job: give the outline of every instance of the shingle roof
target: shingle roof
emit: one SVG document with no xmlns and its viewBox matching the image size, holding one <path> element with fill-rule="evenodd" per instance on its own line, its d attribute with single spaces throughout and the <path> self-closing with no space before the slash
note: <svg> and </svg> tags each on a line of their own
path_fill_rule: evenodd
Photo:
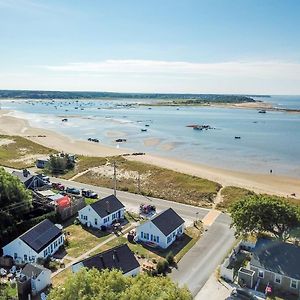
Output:
<svg viewBox="0 0 300 300">
<path fill-rule="evenodd" d="M 171 208 L 169 208 L 151 219 L 152 223 L 166 236 L 167 236 L 184 223 L 184 220 Z"/>
<path fill-rule="evenodd" d="M 13 175 L 19 178 L 22 183 L 24 183 L 31 179 L 33 177 L 35 177 L 33 175 L 29 173 L 29 174 L 26 175 L 28 176 L 23 176 L 27 173 L 23 174 L 25 173 L 22 171 L 13 171 L 12 174 Z"/>
<path fill-rule="evenodd" d="M 263 269 L 285 276 L 300 280 L 300 247 L 293 244 L 267 239 L 259 239 L 257 242 L 252 254 L 251 265 Z"/>
<path fill-rule="evenodd" d="M 101 218 L 106 217 L 106 216 L 119 210 L 125 206 L 113 195 L 111 195 L 109 196 L 104 198 L 97 201 L 90 205 L 96 212 Z"/>
<path fill-rule="evenodd" d="M 35 264 L 28 263 L 24 268 L 22 271 L 22 274 L 26 275 L 28 277 L 36 276 L 36 277 L 46 269 L 43 266 Z"/>
<path fill-rule="evenodd" d="M 35 226 L 29 230 L 19 237 L 22 241 L 23 241 L 34 250 L 38 253 L 41 252 L 42 249 L 47 247 L 52 241 L 59 237 L 62 233 L 62 231 L 50 221 L 46 219 Z"/>
<path fill-rule="evenodd" d="M 112 269 L 116 269 L 121 271 L 125 274 L 139 267 L 139 263 L 135 257 L 133 252 L 130 249 L 126 243 L 122 245 L 118 246 L 106 251 L 86 259 L 75 264 L 81 264 L 87 268 L 95 268 L 99 270 L 107 269 L 111 270 Z"/>
</svg>

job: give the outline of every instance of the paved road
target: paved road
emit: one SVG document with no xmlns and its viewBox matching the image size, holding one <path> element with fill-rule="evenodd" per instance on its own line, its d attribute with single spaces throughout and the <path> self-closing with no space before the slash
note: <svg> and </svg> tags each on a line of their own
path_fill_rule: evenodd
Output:
<svg viewBox="0 0 300 300">
<path fill-rule="evenodd" d="M 203 236 L 187 254 L 182 259 L 178 265 L 178 269 L 172 272 L 171 277 L 181 285 L 186 284 L 189 288 L 194 296 L 198 293 L 210 276 L 221 262 L 231 248 L 235 241 L 233 231 L 229 227 L 231 220 L 229 216 L 222 213 L 208 229 Z M 171 207 L 183 218 L 189 223 L 192 223 L 196 218 L 203 219 L 210 210 L 197 207 L 155 198 L 118 191 L 117 194 L 118 197 L 129 211 L 138 211 L 140 203 L 146 203 L 150 202 L 156 206 L 158 211 Z M 100 197 L 108 196 L 114 192 L 111 189 L 99 187 L 61 179 L 51 178 L 51 182 L 60 182 L 66 186 L 75 187 L 79 189 L 91 189 L 97 192 Z M 10 171 L 13 170 L 6 168 Z"/>
<path fill-rule="evenodd" d="M 178 265 L 178 269 L 172 272 L 171 277 L 181 285 L 186 284 L 194 296 L 196 296 L 211 275 L 217 267 L 223 260 L 229 250 L 233 245 L 235 241 L 233 229 L 229 229 L 230 217 L 222 213 L 203 235 L 201 239 L 196 244 L 181 260 Z"/>
</svg>

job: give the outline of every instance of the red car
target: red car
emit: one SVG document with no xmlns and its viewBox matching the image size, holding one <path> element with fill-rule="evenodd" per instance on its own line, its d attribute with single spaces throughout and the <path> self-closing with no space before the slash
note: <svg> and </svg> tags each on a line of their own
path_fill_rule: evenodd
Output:
<svg viewBox="0 0 300 300">
<path fill-rule="evenodd" d="M 65 190 L 65 186 L 60 183 L 52 183 L 52 187 L 55 189 L 59 190 L 60 191 L 64 191 Z"/>
</svg>

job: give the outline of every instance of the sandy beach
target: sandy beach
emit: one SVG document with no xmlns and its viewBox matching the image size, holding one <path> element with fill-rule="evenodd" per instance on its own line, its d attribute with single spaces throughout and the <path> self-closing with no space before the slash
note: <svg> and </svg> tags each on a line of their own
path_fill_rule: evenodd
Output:
<svg viewBox="0 0 300 300">
<path fill-rule="evenodd" d="M 165 158 L 146 154 L 142 156 L 127 156 L 128 159 L 139 161 L 166 168 L 215 181 L 225 186 L 235 186 L 247 188 L 256 192 L 274 194 L 282 196 L 286 196 L 292 193 L 296 193 L 297 198 L 300 198 L 300 179 L 292 178 L 284 176 L 278 176 L 275 174 L 256 174 L 222 169 L 170 158 Z M 0 134 L 13 135 L 18 135 L 45 146 L 51 148 L 61 151 L 82 155 L 93 156 L 111 156 L 134 152 L 133 150 L 125 149 L 119 149 L 99 144 L 71 139 L 70 137 L 48 130 L 38 128 L 34 128 L 29 125 L 28 121 L 20 118 L 13 117 L 8 115 L 9 111 L 0 111 Z M 157 144 L 158 140 L 148 140 L 148 144 Z"/>
</svg>

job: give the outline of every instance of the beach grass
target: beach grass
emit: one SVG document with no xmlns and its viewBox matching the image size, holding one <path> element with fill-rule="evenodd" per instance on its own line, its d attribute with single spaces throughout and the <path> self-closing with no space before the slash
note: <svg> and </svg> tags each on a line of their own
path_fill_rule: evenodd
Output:
<svg viewBox="0 0 300 300">
<path fill-rule="evenodd" d="M 117 168 L 117 189 L 134 193 L 140 193 L 146 196 L 160 198 L 177 202 L 189 204 L 204 207 L 211 207 L 215 197 L 221 185 L 215 182 L 209 180 L 159 167 L 144 163 L 128 160 L 123 157 L 120 156 L 116 157 L 101 158 L 93 157 L 80 157 L 76 167 L 73 171 L 64 175 L 63 178 L 71 178 L 78 174 L 74 180 L 80 182 L 109 188 L 113 188 L 112 176 L 106 175 L 102 173 L 98 173 L 92 168 L 104 166 L 105 164 L 112 165 L 113 162 L 116 162 Z M 140 174 L 140 191 L 138 183 L 138 174 Z M 132 174 L 129 176 L 122 176 L 125 174 Z"/>
<path fill-rule="evenodd" d="M 57 151 L 43 146 L 27 139 L 19 136 L 14 136 L 0 135 L 0 141 L 7 141 L 2 144 L 0 142 L 0 165 L 7 167 L 15 168 L 19 169 L 33 167 L 38 156 L 46 156 L 52 153 L 56 153 Z"/>
</svg>

